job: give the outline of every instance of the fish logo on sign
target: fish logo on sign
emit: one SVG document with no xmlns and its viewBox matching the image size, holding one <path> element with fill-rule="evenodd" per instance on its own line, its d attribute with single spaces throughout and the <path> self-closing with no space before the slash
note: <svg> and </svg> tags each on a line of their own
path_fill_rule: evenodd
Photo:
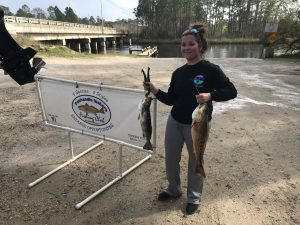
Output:
<svg viewBox="0 0 300 225">
<path fill-rule="evenodd" d="M 106 103 L 105 103 L 100 99 L 96 97 L 89 95 L 80 95 L 75 98 L 72 103 L 72 108 L 75 114 L 79 119 L 88 124 L 96 126 L 101 126 L 105 125 L 110 122 L 111 118 L 111 113 L 110 109 Z"/>
<path fill-rule="evenodd" d="M 194 81 L 195 88 L 196 87 L 201 87 L 203 84 L 205 79 L 203 75 L 198 75 L 196 76 L 195 76 L 193 81 Z"/>
</svg>

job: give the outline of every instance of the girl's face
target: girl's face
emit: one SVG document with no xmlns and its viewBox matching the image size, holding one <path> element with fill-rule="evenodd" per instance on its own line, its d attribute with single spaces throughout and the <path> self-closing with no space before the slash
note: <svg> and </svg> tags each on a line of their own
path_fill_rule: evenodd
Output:
<svg viewBox="0 0 300 225">
<path fill-rule="evenodd" d="M 181 40 L 181 52 L 183 57 L 187 59 L 188 62 L 191 62 L 196 61 L 201 58 L 201 55 L 198 42 L 197 43 L 196 38 L 192 33 L 191 35 L 187 35 L 182 37 Z"/>
</svg>

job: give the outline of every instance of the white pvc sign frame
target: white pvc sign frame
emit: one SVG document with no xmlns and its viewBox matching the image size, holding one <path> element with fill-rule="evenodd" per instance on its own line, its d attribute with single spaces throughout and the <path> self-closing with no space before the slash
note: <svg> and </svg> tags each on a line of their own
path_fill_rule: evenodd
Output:
<svg viewBox="0 0 300 225">
<path fill-rule="evenodd" d="M 156 128 L 157 106 L 157 101 L 154 97 L 151 109 L 152 121 L 152 139 L 153 151 L 149 150 L 143 149 L 142 145 L 145 141 L 142 136 L 141 129 L 138 119 L 138 115 L 139 105 L 144 96 L 144 91 L 142 90 L 91 84 L 44 76 L 36 75 L 35 78 L 42 112 L 43 120 L 46 125 L 66 130 L 69 132 L 69 143 L 71 154 L 71 159 L 28 185 L 31 188 L 40 182 L 77 159 L 99 146 L 105 141 L 113 142 L 119 145 L 118 172 L 118 176 L 100 189 L 75 206 L 76 209 L 80 209 L 84 205 L 149 159 L 156 151 Z M 103 140 L 74 157 L 74 154 L 71 133 L 77 133 L 101 139 Z M 122 164 L 123 164 L 122 149 L 125 146 L 147 153 L 147 156 L 129 169 L 123 173 Z M 120 116 L 127 118 L 123 120 L 118 117 L 117 112 Z"/>
</svg>

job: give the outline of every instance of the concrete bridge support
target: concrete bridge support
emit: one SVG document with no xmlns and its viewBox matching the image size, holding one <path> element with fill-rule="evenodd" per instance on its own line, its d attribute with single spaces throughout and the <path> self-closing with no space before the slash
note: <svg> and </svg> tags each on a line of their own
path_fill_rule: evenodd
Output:
<svg viewBox="0 0 300 225">
<path fill-rule="evenodd" d="M 106 42 L 106 38 L 103 38 L 103 41 L 101 43 L 101 50 L 103 50 L 103 53 L 106 54 L 106 47 L 107 43 Z"/>
<path fill-rule="evenodd" d="M 66 46 L 66 39 L 62 39 L 62 45 L 65 46 Z"/>
<path fill-rule="evenodd" d="M 112 43 L 112 47 L 116 47 L 117 44 L 116 39 L 117 38 L 113 38 L 111 42 Z"/>
<path fill-rule="evenodd" d="M 73 45 L 73 49 L 78 52 L 81 53 L 82 51 L 81 47 L 81 43 L 79 42 L 74 42 Z"/>
<path fill-rule="evenodd" d="M 106 54 L 108 46 L 110 48 L 115 48 L 118 46 L 122 46 L 124 41 L 125 40 L 121 37 L 111 37 L 107 38 L 101 37 L 103 38 L 95 38 L 75 39 L 66 39 L 60 40 L 64 46 L 66 46 L 71 49 L 80 53 L 84 52 L 97 54 L 99 53 Z"/>
<path fill-rule="evenodd" d="M 74 41 L 70 40 L 68 40 L 67 43 L 68 48 L 74 50 L 75 50 L 74 43 Z"/>
<path fill-rule="evenodd" d="M 91 52 L 97 54 L 98 52 L 98 42 L 96 41 L 91 41 Z"/>
<path fill-rule="evenodd" d="M 101 41 L 97 39 L 96 41 L 97 45 L 97 53 L 100 53 L 102 50 L 101 42 L 102 43 Z"/>
<path fill-rule="evenodd" d="M 91 40 L 89 37 L 88 39 L 84 39 L 84 51 L 89 52 L 87 53 L 91 53 Z"/>
<path fill-rule="evenodd" d="M 117 38 L 117 45 L 121 46 L 122 47 L 124 42 L 122 36 L 121 38 Z"/>
<path fill-rule="evenodd" d="M 109 48 L 110 47 L 110 43 L 109 39 L 106 39 L 105 44 L 106 48 Z"/>
</svg>

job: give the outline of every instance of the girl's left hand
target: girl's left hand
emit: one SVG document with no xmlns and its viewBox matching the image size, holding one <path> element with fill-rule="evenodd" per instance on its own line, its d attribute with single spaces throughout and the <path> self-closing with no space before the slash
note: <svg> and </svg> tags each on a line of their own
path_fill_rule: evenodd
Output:
<svg viewBox="0 0 300 225">
<path fill-rule="evenodd" d="M 211 94 L 209 93 L 201 93 L 198 95 L 196 95 L 197 103 L 199 103 L 199 104 L 207 102 L 211 100 Z"/>
</svg>

